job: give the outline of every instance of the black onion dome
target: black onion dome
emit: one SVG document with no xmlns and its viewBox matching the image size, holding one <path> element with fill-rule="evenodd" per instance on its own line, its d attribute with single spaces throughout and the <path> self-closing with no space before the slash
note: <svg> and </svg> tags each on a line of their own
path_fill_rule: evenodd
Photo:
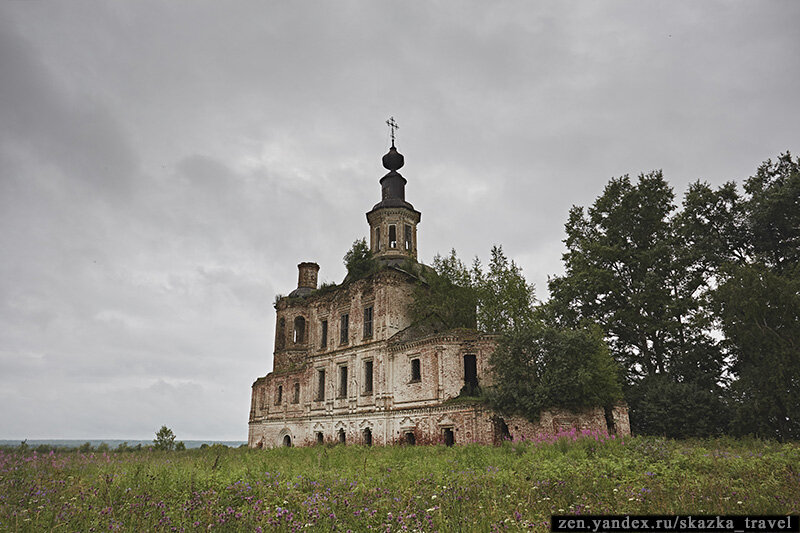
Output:
<svg viewBox="0 0 800 533">
<path fill-rule="evenodd" d="M 385 168 L 391 171 L 395 171 L 403 167 L 404 163 L 404 159 L 403 155 L 399 153 L 394 145 L 392 145 L 388 153 L 383 156 L 382 161 Z"/>
</svg>

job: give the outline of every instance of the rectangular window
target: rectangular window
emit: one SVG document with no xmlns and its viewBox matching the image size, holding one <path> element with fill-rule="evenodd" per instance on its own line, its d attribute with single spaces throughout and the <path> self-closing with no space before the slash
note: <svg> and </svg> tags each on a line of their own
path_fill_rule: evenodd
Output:
<svg viewBox="0 0 800 533">
<path fill-rule="evenodd" d="M 411 360 L 411 382 L 417 382 L 421 380 L 421 366 L 419 357 Z"/>
<path fill-rule="evenodd" d="M 396 226 L 394 225 L 389 225 L 389 247 L 392 248 L 396 248 L 397 246 Z"/>
<path fill-rule="evenodd" d="M 375 252 L 380 251 L 380 226 L 379 226 L 375 228 Z"/>
<path fill-rule="evenodd" d="M 328 340 L 328 320 L 321 320 L 321 337 L 320 348 L 324 350 L 327 348 Z"/>
<path fill-rule="evenodd" d="M 347 344 L 349 337 L 349 314 L 346 313 L 341 315 L 340 336 L 340 344 Z"/>
<path fill-rule="evenodd" d="M 348 369 L 346 365 L 339 366 L 339 391 L 338 398 L 346 398 L 347 396 Z"/>
<path fill-rule="evenodd" d="M 476 355 L 472 354 L 465 354 L 464 357 L 464 384 L 470 386 L 474 386 L 478 385 L 477 372 Z"/>
<path fill-rule="evenodd" d="M 412 229 L 410 225 L 406 224 L 404 227 L 404 231 L 405 251 L 412 251 Z"/>
<path fill-rule="evenodd" d="M 373 307 L 372 306 L 364 308 L 364 331 L 363 333 L 365 338 L 372 337 L 373 333 Z"/>
<path fill-rule="evenodd" d="M 373 361 L 364 361 L 364 394 L 372 394 L 373 390 Z"/>
<path fill-rule="evenodd" d="M 299 382 L 298 382 L 294 384 L 294 390 L 293 403 L 297 404 L 300 400 L 300 386 Z"/>
<path fill-rule="evenodd" d="M 316 401 L 323 401 L 325 398 L 325 369 L 319 369 L 317 375 L 317 390 Z"/>
<path fill-rule="evenodd" d="M 275 405 L 280 405 L 282 402 L 282 385 L 278 385 L 277 391 L 275 399 Z"/>
</svg>

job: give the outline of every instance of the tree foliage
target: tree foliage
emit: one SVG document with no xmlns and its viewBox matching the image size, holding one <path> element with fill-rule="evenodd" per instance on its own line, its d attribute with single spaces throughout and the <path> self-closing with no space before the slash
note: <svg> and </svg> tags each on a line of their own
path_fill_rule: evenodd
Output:
<svg viewBox="0 0 800 533">
<path fill-rule="evenodd" d="M 800 160 L 785 152 L 776 162 L 766 161 L 744 185 L 745 196 L 737 201 L 741 215 L 736 221 L 738 234 L 744 236 L 737 258 L 721 263 L 718 273 L 719 287 L 715 290 L 712 301 L 725 337 L 724 343 L 732 363 L 731 370 L 737 379 L 732 388 L 736 411 L 733 429 L 737 432 L 782 439 L 800 439 Z"/>
<path fill-rule="evenodd" d="M 706 437 L 712 435 L 720 435 L 728 429 L 730 415 L 725 398 L 718 389 L 705 387 L 697 381 L 677 381 L 668 374 L 655 374 L 645 378 L 627 391 L 629 403 L 637 408 L 630 411 L 630 424 L 636 428 L 646 428 L 647 433 L 654 435 L 668 436 L 672 438 Z"/>
<path fill-rule="evenodd" d="M 154 448 L 157 450 L 169 451 L 174 449 L 175 445 L 175 436 L 171 429 L 164 425 L 156 432 L 154 441 Z"/>
<path fill-rule="evenodd" d="M 566 226 L 565 274 L 550 279 L 550 312 L 557 322 L 574 327 L 584 323 L 598 323 L 604 331 L 613 356 L 626 370 L 626 382 L 637 391 L 627 396 L 632 408 L 631 416 L 638 432 L 662 433 L 662 427 L 648 426 L 649 418 L 636 416 L 637 410 L 650 408 L 639 403 L 658 397 L 643 390 L 657 383 L 662 389 L 665 382 L 694 383 L 720 398 L 724 381 L 724 357 L 718 342 L 711 333 L 711 318 L 707 307 L 702 305 L 709 281 L 704 266 L 697 255 L 686 245 L 686 236 L 681 230 L 682 219 L 675 216 L 674 194 L 660 171 L 640 175 L 636 184 L 627 176 L 611 180 L 601 195 L 588 210 L 578 207 L 571 209 Z M 677 416 L 680 410 L 676 404 L 674 410 Z"/>
<path fill-rule="evenodd" d="M 774 162 L 768 160 L 745 182 L 743 195 L 732 182 L 715 189 L 701 182 L 690 185 L 680 209 L 674 203 L 672 190 L 659 171 L 641 175 L 635 184 L 626 176 L 611 180 L 601 195 L 588 210 L 576 206 L 570 212 L 566 227 L 565 274 L 551 279 L 547 313 L 555 323 L 574 327 L 594 321 L 602 326 L 614 357 L 624 366 L 633 431 L 674 436 L 704 436 L 727 431 L 782 438 L 797 438 L 800 433 L 800 350 L 800 161 L 785 153 Z M 735 418 L 730 426 L 726 418 L 730 413 Z"/>
<path fill-rule="evenodd" d="M 487 390 L 487 399 L 498 411 L 518 413 L 535 420 L 542 409 L 557 407 L 572 409 L 611 404 L 622 398 L 617 368 L 599 329 L 583 327 L 572 329 L 545 323 L 545 314 L 536 312 L 533 286 L 527 282 L 520 268 L 505 256 L 501 246 L 493 246 L 486 270 L 476 258 L 471 269 L 467 269 L 453 249 L 447 257 L 437 255 L 433 262 L 433 270 L 417 288 L 412 309 L 412 317 L 421 321 L 434 314 L 448 327 L 468 327 L 499 335 L 499 345 L 490 359 L 494 385 Z M 474 394 L 477 388 L 465 386 L 465 394 Z"/>
<path fill-rule="evenodd" d="M 484 270 L 479 260 L 475 259 L 471 268 L 467 269 L 453 249 L 447 257 L 436 255 L 433 262 L 433 272 L 425 276 L 425 280 L 418 285 L 411 311 L 413 319 L 420 320 L 432 315 L 442 320 L 447 327 L 454 328 L 459 327 L 476 328 L 487 333 L 502 333 L 520 328 L 532 320 L 535 299 L 533 285 L 528 284 L 516 263 L 505 256 L 501 246 L 492 246 L 488 269 Z"/>
<path fill-rule="evenodd" d="M 501 246 L 492 246 L 488 269 L 484 272 L 477 257 L 472 270 L 472 283 L 475 288 L 478 303 L 477 314 L 478 328 L 485 332 L 498 333 L 511 332 L 523 329 L 532 321 L 535 298 L 534 287 L 525 280 L 521 270 L 515 262 L 506 258 Z"/>
<path fill-rule="evenodd" d="M 518 413 L 532 420 L 536 420 L 543 409 L 559 407 L 575 410 L 597 406 L 609 406 L 621 399 L 622 393 L 617 367 L 610 354 L 601 331 L 597 328 L 567 329 L 532 320 L 526 324 L 508 332 L 502 336 L 498 347 L 490 359 L 494 375 L 494 385 L 489 391 L 489 399 L 492 406 L 502 412 Z"/>
<path fill-rule="evenodd" d="M 343 260 L 345 266 L 347 270 L 346 280 L 351 281 L 363 278 L 368 276 L 377 270 L 378 266 L 368 245 L 365 238 L 363 238 L 353 242 L 351 249 L 344 255 Z"/>
<path fill-rule="evenodd" d="M 448 256 L 444 257 L 437 254 L 434 258 L 432 267 L 434 272 L 426 272 L 424 282 L 419 283 L 415 289 L 415 296 L 412 303 L 411 310 L 412 321 L 422 321 L 432 317 L 441 321 L 446 328 L 476 328 L 477 293 L 474 288 L 470 274 L 453 249 Z"/>
</svg>

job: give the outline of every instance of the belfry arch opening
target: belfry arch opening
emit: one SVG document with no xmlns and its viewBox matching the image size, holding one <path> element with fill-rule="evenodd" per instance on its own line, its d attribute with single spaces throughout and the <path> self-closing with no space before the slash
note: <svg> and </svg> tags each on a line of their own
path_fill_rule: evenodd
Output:
<svg viewBox="0 0 800 533">
<path fill-rule="evenodd" d="M 293 340 L 295 344 L 299 344 L 305 342 L 305 338 L 306 322 L 304 317 L 299 316 L 294 319 L 294 325 Z"/>
</svg>

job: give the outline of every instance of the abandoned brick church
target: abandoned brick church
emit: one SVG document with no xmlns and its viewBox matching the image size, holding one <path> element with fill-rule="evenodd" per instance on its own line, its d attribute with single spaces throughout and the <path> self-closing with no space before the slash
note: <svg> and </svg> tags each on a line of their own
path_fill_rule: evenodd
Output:
<svg viewBox="0 0 800 533">
<path fill-rule="evenodd" d="M 335 442 L 374 445 L 399 443 L 492 444 L 507 438 L 530 438 L 538 434 L 550 434 L 573 428 L 630 434 L 626 406 L 622 405 L 609 409 L 599 407 L 576 413 L 557 409 L 544 412 L 535 424 L 523 418 L 498 415 L 479 403 L 460 401 L 461 388 L 490 385 L 489 358 L 497 342 L 493 336 L 470 330 L 439 331 L 411 321 L 409 307 L 418 278 L 428 267 L 417 263 L 419 212 L 405 200 L 406 179 L 398 172 L 405 162 L 393 143 L 382 164 L 389 172 L 381 178 L 382 198 L 367 214 L 371 250 L 382 268 L 366 278 L 317 289 L 319 265 L 311 262 L 299 263 L 298 288 L 277 300 L 273 371 L 252 384 L 248 444 L 252 447 L 273 447 Z"/>
</svg>

